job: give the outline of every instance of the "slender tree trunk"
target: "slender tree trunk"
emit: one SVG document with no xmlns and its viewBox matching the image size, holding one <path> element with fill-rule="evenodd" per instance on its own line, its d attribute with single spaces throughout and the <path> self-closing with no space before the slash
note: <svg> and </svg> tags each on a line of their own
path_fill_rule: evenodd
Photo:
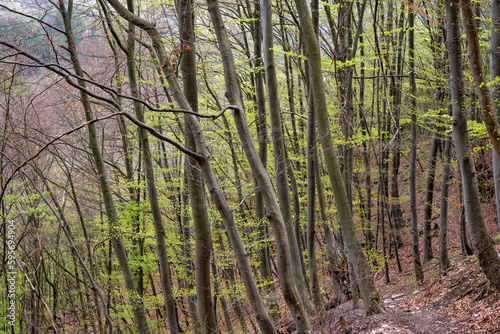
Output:
<svg viewBox="0 0 500 334">
<path fill-rule="evenodd" d="M 497 78 L 500 77 L 500 0 L 492 0 L 492 24 L 491 35 L 490 54 L 490 80 L 491 78 L 490 90 L 491 98 L 493 102 L 493 106 L 497 119 L 500 118 L 500 85 Z M 493 170 L 495 190 L 497 214 L 497 223 L 500 229 L 500 158 L 493 148 L 492 156 L 493 154 Z"/>
<path fill-rule="evenodd" d="M 379 187 L 379 205 L 378 210 L 379 214 L 379 220 L 381 221 L 382 241 L 382 250 L 384 266 L 385 280 L 386 284 L 390 283 L 389 269 L 388 266 L 388 258 L 386 250 L 386 240 L 385 233 L 386 229 L 385 224 L 385 197 L 383 193 L 383 189 Z"/>
<path fill-rule="evenodd" d="M 179 329 L 177 323 L 175 302 L 173 297 L 167 252 L 165 238 L 166 237 L 159 204 L 151 152 L 147 130 L 139 126 L 138 130 L 144 164 L 147 191 L 155 230 L 156 240 L 156 245 L 160 270 L 160 279 L 163 290 L 164 302 L 170 333 L 175 334 L 179 333 Z M 136 76 L 135 55 L 135 26 L 131 23 L 129 23 L 126 55 L 128 75 L 132 96 L 140 98 L 139 89 Z M 136 116 L 140 122 L 145 123 L 145 120 L 142 106 L 137 100 L 133 103 Z M 133 0 L 127 0 L 127 4 L 129 11 L 134 12 L 134 7 Z"/>
<path fill-rule="evenodd" d="M 400 201 L 399 184 L 398 179 L 401 160 L 401 135 L 400 120 L 402 92 L 402 82 L 399 78 L 395 78 L 392 75 L 392 81 L 394 82 L 393 101 L 394 133 L 394 144 L 392 150 L 392 167 L 391 171 L 392 175 L 391 180 L 391 204 L 392 220 L 397 240 L 397 247 L 402 247 L 403 245 L 401 238 L 398 231 L 404 226 Z M 396 44 L 397 50 L 393 50 L 397 53 L 397 59 L 395 56 L 395 72 L 398 77 L 402 75 L 404 54 L 403 49 L 405 29 L 404 31 L 405 15 L 405 6 L 402 2 L 398 27 L 400 30 Z"/>
<path fill-rule="evenodd" d="M 431 148 L 428 165 L 426 187 L 425 194 L 424 215 L 423 238 L 423 259 L 424 263 L 433 259 L 432 244 L 432 209 L 434 189 L 436 167 L 436 163 L 438 154 L 438 147 L 440 141 L 436 132 L 432 138 Z"/>
<path fill-rule="evenodd" d="M 441 271 L 445 271 L 450 265 L 450 261 L 447 248 L 447 237 L 448 207 L 449 185 L 451 174 L 451 147 L 452 145 L 451 138 L 447 137 L 446 136 L 443 153 L 443 165 L 442 180 L 441 193 L 440 214 L 439 237 L 439 249 L 440 267 Z M 452 106 L 449 104 L 448 111 L 448 115 L 452 117 Z"/>
<path fill-rule="evenodd" d="M 198 162 L 194 158 L 186 156 L 186 164 L 187 182 L 196 242 L 195 247 L 195 275 L 200 327 L 206 333 L 211 333 L 217 331 L 217 323 L 214 309 L 211 286 L 210 263 L 213 246 L 212 242 L 211 229 L 202 174 Z M 195 40 L 193 23 L 192 0 L 180 0 L 179 5 L 179 14 L 180 26 L 185 27 L 181 31 L 181 68 L 183 75 L 183 91 L 192 110 L 198 112 Z M 195 137 L 196 133 L 190 124 L 190 118 L 185 115 L 185 137 L 187 147 L 192 150 L 196 150 Z"/>
<path fill-rule="evenodd" d="M 353 163 L 353 149 L 350 143 L 354 118 L 352 104 L 352 81 L 349 80 L 352 70 L 352 66 L 343 66 L 336 69 L 336 76 L 339 102 L 340 104 L 342 132 L 344 136 L 345 143 L 342 147 L 342 162 L 341 167 L 346 191 L 352 211 L 352 185 Z M 349 0 L 338 1 L 339 6 L 338 13 L 338 21 L 337 34 L 335 39 L 336 47 L 336 61 L 340 63 L 347 62 L 350 58 L 350 48 L 352 43 L 351 30 L 351 19 L 353 2 Z"/>
<path fill-rule="evenodd" d="M 484 72 L 480 50 L 479 40 L 476 23 L 474 19 L 474 14 L 472 8 L 471 0 L 460 0 L 460 6 L 462 10 L 462 16 L 468 42 L 468 49 L 469 61 L 474 78 L 474 81 L 484 121 L 490 140 L 495 151 L 500 155 L 500 126 L 493 110 L 491 98 Z"/>
<path fill-rule="evenodd" d="M 372 197 L 371 174 L 370 144 L 370 141 L 363 141 L 362 145 L 363 147 L 363 159 L 365 170 L 365 191 L 366 201 L 364 213 L 365 213 L 364 219 L 365 223 L 364 230 L 365 240 L 367 249 L 372 249 L 373 247 L 374 239 L 371 222 L 372 216 L 371 210 L 372 206 Z M 370 133 L 364 105 L 365 83 L 365 63 L 361 62 L 359 90 L 359 117 L 361 124 L 361 132 L 365 137 Z M 363 58 L 365 54 L 363 44 L 361 44 L 360 51 L 361 58 Z M 360 34 L 360 42 L 363 43 L 362 37 Z"/>
<path fill-rule="evenodd" d="M 382 114 L 378 113 L 378 129 L 379 145 L 380 159 L 378 164 L 379 172 L 378 206 L 377 210 L 378 222 L 380 223 L 382 238 L 382 250 L 386 283 L 390 282 L 388 263 L 388 258 L 386 248 L 386 230 L 385 207 L 388 200 L 389 160 L 389 150 L 385 143 L 388 141 L 389 128 L 388 115 L 387 109 L 391 107 L 386 99 L 384 100 Z M 384 86 L 386 83 L 384 79 Z M 380 70 L 384 71 L 386 70 L 382 69 Z"/>
<path fill-rule="evenodd" d="M 468 235 L 466 222 L 465 209 L 462 184 L 460 184 L 460 188 L 459 201 L 462 205 L 461 209 L 460 210 L 460 242 L 462 254 L 465 258 L 465 256 L 470 256 L 474 254 L 468 240 Z"/>
<path fill-rule="evenodd" d="M 140 333 L 149 334 L 150 330 L 148 325 L 144 307 L 142 300 L 138 296 L 136 284 L 134 277 L 129 264 L 126 252 L 120 232 L 118 216 L 114 203 L 111 189 L 108 182 L 107 175 L 97 136 L 97 132 L 94 123 L 89 123 L 88 128 L 90 146 L 96 167 L 98 173 L 102 196 L 107 216 L 109 220 L 111 242 L 116 253 L 125 282 L 137 327 Z M 59 5 L 58 9 L 62 17 L 66 34 L 67 43 L 76 76 L 84 78 L 84 73 L 80 64 L 77 51 L 72 28 L 72 2 L 67 8 L 62 0 L 59 0 Z M 85 114 L 87 121 L 91 121 L 94 117 L 89 96 L 84 91 L 80 91 L 80 95 Z M 84 80 L 78 78 L 78 84 L 85 88 L 86 84 Z"/>
<path fill-rule="evenodd" d="M 462 181 L 466 215 L 468 228 L 473 249 L 481 267 L 486 276 L 495 288 L 500 289 L 500 259 L 494 248 L 484 222 L 479 194 L 475 167 L 468 139 L 467 124 L 467 119 L 464 108 L 464 81 L 463 68 L 461 56 L 459 24 L 458 1 L 453 0 L 447 4 L 447 10 L 449 30 L 448 30 L 450 81 L 453 105 L 453 140 L 462 173 Z M 491 102 L 485 101 L 485 94 L 480 86 L 480 78 L 485 76 L 477 72 L 482 69 L 481 60 L 478 56 L 479 52 L 477 39 L 470 35 L 472 12 L 469 1 L 460 0 L 462 10 L 469 41 L 469 54 L 476 80 L 476 86 L 488 129 L 488 115 L 492 116 Z M 473 29 L 472 36 L 476 26 L 472 24 Z M 479 64 L 472 64 L 478 60 Z M 486 98 L 490 97 L 486 91 Z"/>
<path fill-rule="evenodd" d="M 313 102 L 311 98 L 309 102 L 310 103 L 308 115 L 307 151 L 308 152 L 307 161 L 307 238 L 308 260 L 308 266 L 311 289 L 317 311 L 323 309 L 323 299 L 320 291 L 317 267 L 315 245 L 316 213 L 316 178 L 320 177 L 320 175 L 316 175 L 316 152 L 315 148 L 316 144 L 316 125 Z"/>
<path fill-rule="evenodd" d="M 226 325 L 226 329 L 228 334 L 234 334 L 234 330 L 226 300 L 225 296 L 220 290 L 219 274 L 218 274 L 216 265 L 214 261 L 211 261 L 212 276 L 214 277 L 213 282 L 214 287 L 213 308 L 213 313 L 217 315 L 217 301 L 220 300 L 221 312 L 223 313 L 224 321 Z M 217 316 L 216 322 L 222 323 L 222 320 Z M 217 326 L 219 327 L 215 333 L 221 333 L 220 328 L 222 326 Z M 207 331 L 207 333 L 213 333 L 208 331 Z M 216 229 L 220 229 L 217 226 Z M 220 231 L 217 232 L 220 234 Z"/>
<path fill-rule="evenodd" d="M 323 183 L 320 176 L 321 172 L 319 161 L 319 156 L 317 144 L 314 147 L 316 175 L 316 184 L 319 206 L 319 211 L 323 227 L 326 246 L 326 254 L 332 278 L 332 284 L 336 295 L 340 304 L 347 300 L 346 292 L 348 289 L 343 282 L 340 264 L 343 262 L 338 255 L 338 246 L 336 247 L 334 243 L 333 234 L 327 218 L 325 203 L 325 199 Z"/>
<path fill-rule="evenodd" d="M 320 174 L 316 174 L 318 162 L 317 155 L 316 121 L 312 91 L 312 86 L 310 86 L 307 131 L 307 178 L 307 241 L 308 267 L 311 290 L 316 308 L 320 313 L 320 318 L 323 318 L 323 298 L 320 290 L 317 266 L 315 242 L 316 220 L 316 179 L 320 178 Z M 318 36 L 319 14 L 319 0 L 313 0 L 311 4 L 312 19 L 316 37 Z"/>
<path fill-rule="evenodd" d="M 219 187 L 209 160 L 205 135 L 196 117 L 190 114 L 184 113 L 195 136 L 194 136 L 197 152 L 191 152 L 192 156 L 197 158 L 203 173 L 206 184 L 212 199 L 224 222 L 230 241 L 232 245 L 249 301 L 252 307 L 254 314 L 263 333 L 276 333 L 268 314 L 258 292 L 251 267 L 236 224 L 232 212 Z M 182 109 L 192 111 L 188 101 L 183 93 L 174 71 L 170 65 L 170 61 L 161 37 L 154 24 L 141 18 L 126 10 L 118 0 L 107 0 L 121 16 L 147 32 L 151 39 L 166 78 L 171 92 L 176 101 Z M 214 5 L 210 5 L 209 9 L 218 13 L 217 19 L 221 20 L 220 13 Z M 278 211 L 276 202 L 275 210 L 270 209 L 270 216 L 274 217 Z M 252 142 L 254 150 L 253 162 L 260 162 Z M 240 103 L 238 107 L 232 106 L 236 110 L 235 115 L 242 111 Z M 222 22 L 218 20 L 218 30 L 224 31 Z M 265 190 L 272 189 L 269 179 L 269 187 L 261 187 Z M 256 174 L 262 178 L 266 171 Z M 223 59 L 227 59 L 227 50 L 223 55 Z M 278 250 L 278 255 L 288 254 Z M 283 230 L 281 236 L 285 237 L 287 233 Z M 237 88 L 235 79 L 233 88 Z M 245 129 L 249 134 L 248 124 Z M 238 93 L 235 98 L 241 98 Z M 295 298 L 294 302 L 301 301 Z M 289 249 L 283 249 L 286 253 Z M 232 74 L 234 77 L 234 69 Z"/>
<path fill-rule="evenodd" d="M 410 164 L 410 199 L 411 221 L 412 245 L 412 255 L 414 271 L 416 279 L 421 284 L 424 278 L 422 267 L 420 260 L 418 222 L 416 196 L 416 170 L 417 148 L 417 133 L 418 133 L 416 109 L 416 93 L 415 70 L 415 60 L 414 31 L 414 19 L 415 13 L 410 9 L 409 16 L 409 42 L 410 86 L 411 119 L 411 141 Z M 413 0 L 410 0 L 410 5 L 413 5 Z"/>
<path fill-rule="evenodd" d="M 183 190 L 180 195 L 181 199 L 181 215 L 183 254 L 186 278 L 185 281 L 186 291 L 196 291 L 195 276 L 195 267 L 192 260 L 191 239 L 191 230 L 189 222 L 189 215 L 187 206 L 188 204 L 188 194 L 186 190 Z M 192 295 L 189 292 L 186 296 L 191 320 L 191 328 L 195 334 L 199 334 L 201 328 L 197 306 L 197 301 L 196 294 Z M 189 173 L 189 163 L 188 159 L 185 159 L 184 180 L 185 188 L 189 187 L 187 177 Z"/>
<path fill-rule="evenodd" d="M 291 262 L 294 280 L 307 312 L 312 315 L 315 311 L 315 307 L 311 300 L 302 269 L 301 256 L 299 249 L 298 238 L 296 238 L 295 228 L 291 211 L 290 196 L 287 175 L 287 165 L 284 138 L 282 130 L 281 115 L 276 68 L 274 60 L 273 41 L 271 0 L 261 0 L 261 14 L 263 30 L 263 41 L 266 84 L 270 118 L 271 122 L 271 132 L 273 143 L 273 151 L 275 163 L 275 171 L 276 185 L 280 210 L 284 220 L 287 232 L 290 251 Z"/>
<path fill-rule="evenodd" d="M 241 100 L 239 90 L 236 74 L 236 69 L 226 29 L 222 19 L 219 7 L 219 3 L 215 0 L 208 0 L 209 11 L 217 37 L 224 69 L 226 85 L 226 95 L 231 103 L 239 107 L 233 110 L 233 115 L 240 139 L 257 184 L 261 191 L 267 210 L 267 215 L 272 225 L 275 238 L 278 266 L 278 273 L 283 295 L 290 309 L 299 333 L 310 333 L 311 327 L 302 303 L 293 278 L 293 271 L 291 267 L 290 252 L 284 220 L 279 208 L 278 202 L 268 175 L 262 164 L 255 148 Z"/>
<path fill-rule="evenodd" d="M 337 153 L 333 141 L 327 107 L 321 67 L 321 55 L 318 41 L 315 36 L 314 29 L 307 4 L 305 0 L 295 0 L 296 5 L 303 31 L 305 45 L 310 64 L 311 72 L 311 81 L 313 88 L 313 96 L 314 104 L 319 130 L 319 136 L 329 174 L 330 181 L 335 198 L 343 234 L 349 255 L 360 289 L 365 306 L 367 315 L 383 312 L 384 308 L 380 301 L 380 297 L 377 291 L 365 256 L 357 235 L 356 230 L 352 216 L 349 198 L 347 194 L 337 158 Z"/>
<path fill-rule="evenodd" d="M 264 72 L 263 68 L 261 40 L 262 40 L 262 33 L 260 13 L 260 3 L 255 1 L 255 22 L 253 26 L 254 36 L 254 57 L 255 55 L 254 68 L 256 69 L 255 76 L 256 95 L 257 105 L 257 125 L 258 153 L 263 166 L 267 167 L 267 151 L 268 143 L 266 107 L 264 83 Z M 275 292 L 271 270 L 270 251 L 269 247 L 266 242 L 259 250 L 259 266 L 261 277 L 268 295 L 267 304 L 274 321 L 279 321 L 279 308 L 275 299 Z M 268 223 L 265 217 L 265 210 L 263 198 L 259 187 L 255 187 L 256 194 L 255 199 L 256 215 L 259 237 L 262 240 L 269 238 Z"/>
</svg>

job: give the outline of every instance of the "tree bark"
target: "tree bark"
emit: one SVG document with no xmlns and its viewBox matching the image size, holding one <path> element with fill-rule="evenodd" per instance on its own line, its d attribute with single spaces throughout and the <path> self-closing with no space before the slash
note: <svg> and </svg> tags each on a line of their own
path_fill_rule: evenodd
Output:
<svg viewBox="0 0 500 334">
<path fill-rule="evenodd" d="M 346 62 L 350 60 L 350 50 L 352 42 L 351 29 L 351 21 L 353 2 L 349 0 L 338 1 L 338 22 L 337 33 L 335 40 L 336 47 L 335 60 L 341 65 L 336 68 L 337 92 L 341 113 L 341 125 L 345 143 L 341 146 L 342 152 L 341 168 L 343 175 L 346 192 L 350 203 L 351 211 L 352 209 L 352 187 L 353 165 L 353 149 L 350 143 L 352 132 L 352 125 L 354 121 L 352 94 L 352 80 L 349 79 L 353 70 L 351 66 L 346 66 Z"/>
<path fill-rule="evenodd" d="M 490 58 L 490 80 L 491 78 L 490 90 L 491 98 L 493 102 L 493 109 L 498 120 L 500 117 L 500 82 L 498 81 L 500 76 L 500 0 L 492 0 L 492 27 L 491 31 Z M 493 160 L 493 170 L 495 190 L 497 214 L 497 223 L 500 229 L 500 160 L 499 156 L 493 148 L 492 152 Z"/>
<path fill-rule="evenodd" d="M 434 187 L 435 179 L 437 155 L 438 155 L 438 147 L 440 141 L 436 132 L 432 139 L 430 155 L 428 165 L 426 186 L 425 195 L 424 213 L 423 234 L 423 259 L 424 263 L 433 259 L 432 242 L 432 219 Z"/>
<path fill-rule="evenodd" d="M 273 145 L 273 152 L 275 164 L 275 174 L 277 193 L 279 201 L 279 207 L 285 223 L 290 251 L 290 256 L 294 280 L 307 312 L 314 315 L 315 307 L 311 300 L 302 269 L 301 256 L 300 252 L 291 210 L 290 197 L 287 174 L 287 162 L 285 149 L 284 136 L 282 130 L 281 113 L 278 89 L 278 84 L 274 59 L 272 21 L 272 9 L 270 0 L 261 0 L 261 17 L 263 32 L 263 43 L 266 85 L 271 125 L 271 133 Z"/>
<path fill-rule="evenodd" d="M 276 333 L 276 332 L 258 292 L 246 251 L 241 240 L 232 212 L 219 187 L 213 170 L 208 158 L 209 154 L 207 149 L 206 138 L 197 118 L 193 115 L 185 113 L 193 132 L 197 151 L 198 162 L 203 172 L 204 179 L 212 199 L 223 220 L 234 251 L 235 255 L 246 290 L 248 299 L 250 303 L 261 330 L 264 333 Z M 121 16 L 147 32 L 151 39 L 159 60 L 162 65 L 162 69 L 169 86 L 171 93 L 178 104 L 182 109 L 192 111 L 188 101 L 183 93 L 174 71 L 162 40 L 161 36 L 153 23 L 143 19 L 126 10 L 118 0 L 107 0 L 119 14 Z M 237 109 L 236 113 L 240 112 L 241 104 L 234 109 Z M 255 157 L 254 161 L 260 161 L 255 151 Z M 215 7 L 209 6 L 213 11 Z M 248 125 L 246 130 L 249 132 Z"/>
<path fill-rule="evenodd" d="M 467 125 L 467 119 L 464 108 L 464 76 L 461 55 L 458 4 L 458 0 L 453 0 L 447 3 L 449 56 L 450 76 L 450 89 L 452 94 L 453 108 L 453 140 L 459 162 L 462 175 L 462 181 L 466 215 L 468 228 L 473 249 L 486 276 L 495 288 L 500 289 L 500 259 L 494 248 L 484 222 L 483 218 L 475 168 L 468 138 Z M 485 97 L 479 82 L 481 75 L 477 70 L 482 67 L 480 58 L 475 58 L 478 54 L 478 41 L 470 35 L 471 24 L 467 20 L 473 20 L 469 1 L 460 0 L 465 23 L 469 38 L 469 53 L 471 57 L 471 65 L 475 74 L 478 94 L 482 102 L 483 114 L 491 113 L 491 102 L 484 101 Z M 484 110 L 489 105 L 490 110 Z M 479 64 L 472 63 L 479 60 Z"/>
<path fill-rule="evenodd" d="M 338 252 L 339 246 L 335 247 L 332 229 L 327 218 L 325 203 L 324 187 L 320 175 L 321 175 L 320 160 L 317 144 L 314 145 L 315 165 L 316 185 L 318 197 L 320 218 L 323 226 L 325 243 L 326 243 L 326 254 L 332 278 L 332 283 L 335 294 L 337 296 L 339 303 L 342 303 L 348 299 L 346 293 L 348 289 L 344 283 L 341 275 L 341 263 L 345 261 L 338 256 Z"/>
<path fill-rule="evenodd" d="M 311 70 L 311 83 L 313 87 L 313 98 L 319 131 L 319 136 L 336 202 L 343 234 L 347 247 L 349 257 L 352 262 L 354 270 L 365 306 L 367 315 L 379 313 L 385 310 L 380 300 L 380 297 L 377 291 L 364 253 L 358 238 L 351 211 L 349 199 L 345 187 L 337 158 L 337 153 L 333 141 L 327 107 L 321 67 L 321 55 L 318 41 L 315 35 L 308 6 L 305 0 L 295 0 L 296 5 L 303 31 L 304 40 Z"/>
<path fill-rule="evenodd" d="M 320 175 L 316 175 L 316 164 L 318 163 L 316 160 L 316 125 L 313 102 L 311 97 L 308 115 L 307 150 L 308 153 L 307 158 L 307 238 L 308 264 L 309 276 L 312 293 L 317 310 L 323 310 L 323 299 L 320 291 L 317 267 L 315 245 L 316 215 L 316 178 L 320 178 Z"/>
<path fill-rule="evenodd" d="M 448 255 L 447 242 L 448 203 L 449 189 L 449 183 L 451 176 L 451 147 L 452 145 L 451 138 L 446 137 L 443 153 L 443 163 L 442 182 L 441 191 L 440 214 L 439 237 L 439 248 L 440 268 L 442 272 L 450 266 L 450 260 Z M 449 104 L 448 111 L 448 115 L 452 117 L 452 106 Z"/>
<path fill-rule="evenodd" d="M 90 146 L 96 167 L 98 173 L 102 196 L 107 216 L 109 221 L 111 242 L 116 253 L 125 282 L 126 287 L 137 327 L 140 333 L 149 334 L 150 332 L 142 299 L 138 296 L 136 283 L 128 261 L 126 252 L 120 232 L 118 216 L 114 203 L 113 198 L 99 144 L 96 129 L 94 123 L 89 123 L 88 128 Z M 59 5 L 58 9 L 62 17 L 66 34 L 67 43 L 76 76 L 85 77 L 79 60 L 72 28 L 72 2 L 67 8 L 62 0 L 59 0 Z M 86 92 L 80 90 L 80 97 L 87 121 L 91 121 L 94 117 L 89 96 Z M 86 84 L 84 80 L 78 78 L 78 84 L 85 88 Z"/>
<path fill-rule="evenodd" d="M 290 259 L 290 247 L 288 243 L 285 223 L 278 204 L 269 176 L 263 166 L 255 148 L 240 96 L 234 61 L 226 29 L 221 16 L 218 0 L 207 0 L 208 8 L 216 34 L 224 68 L 226 87 L 226 95 L 230 103 L 240 108 L 232 110 L 237 130 L 245 153 L 258 187 L 262 192 L 263 199 L 267 209 L 267 215 L 273 228 L 276 246 L 278 273 L 283 295 L 290 309 L 299 333 L 311 333 L 311 327 L 295 284 Z"/>
<path fill-rule="evenodd" d="M 202 173 L 198 161 L 192 157 L 186 156 L 186 165 L 187 181 L 192 217 L 194 225 L 195 243 L 195 271 L 196 291 L 200 325 L 203 331 L 209 334 L 218 330 L 214 309 L 211 282 L 211 268 L 210 264 L 213 247 L 210 222 Z M 198 113 L 198 101 L 197 86 L 195 40 L 193 22 L 192 0 L 179 0 L 179 24 L 182 28 L 180 34 L 182 55 L 181 60 L 181 66 L 184 94 L 192 110 Z M 191 126 L 190 118 L 185 114 L 185 134 L 186 147 L 192 150 L 196 150 L 195 136 L 197 132 Z"/>
<path fill-rule="evenodd" d="M 179 330 L 177 322 L 175 302 L 173 297 L 168 258 L 165 240 L 166 237 L 158 197 L 150 146 L 149 142 L 148 133 L 146 129 L 139 127 L 138 130 L 144 164 L 146 186 L 155 230 L 156 242 L 156 246 L 160 271 L 160 278 L 164 299 L 164 306 L 166 311 L 170 334 L 178 334 Z M 135 63 L 135 26 L 129 22 L 126 54 L 127 62 L 127 69 L 130 87 L 132 96 L 140 98 L 139 88 L 137 82 Z M 133 104 L 136 117 L 140 122 L 145 123 L 145 119 L 142 106 L 137 100 Z M 134 10 L 133 0 L 127 0 L 127 7 L 133 14 Z"/>
<path fill-rule="evenodd" d="M 403 246 L 399 231 L 404 225 L 400 199 L 399 182 L 398 182 L 401 159 L 401 135 L 400 118 L 402 102 L 402 81 L 398 77 L 402 75 L 403 70 L 404 50 L 403 45 L 405 41 L 404 37 L 405 33 L 404 27 L 405 21 L 405 6 L 402 2 L 399 21 L 397 27 L 400 31 L 398 35 L 398 40 L 394 42 L 396 46 L 397 58 L 395 57 L 396 69 L 395 67 L 396 77 L 393 75 L 391 79 L 394 84 L 392 93 L 393 97 L 394 136 L 394 144 L 392 148 L 392 167 L 391 171 L 392 175 L 391 180 L 391 207 L 393 226 L 395 230 L 397 244 L 398 248 Z"/>
<path fill-rule="evenodd" d="M 257 130 L 258 152 L 262 164 L 266 169 L 268 157 L 267 155 L 268 142 L 267 123 L 265 93 L 264 84 L 264 75 L 262 55 L 262 31 L 260 13 L 260 2 L 254 2 L 255 10 L 254 17 L 256 21 L 253 26 L 254 50 L 255 85 L 256 91 L 257 113 Z M 259 249 L 259 267 L 261 274 L 261 279 L 265 286 L 266 292 L 269 296 L 266 302 L 270 311 L 271 315 L 275 321 L 279 321 L 279 307 L 275 299 L 275 293 L 271 268 L 270 249 L 266 242 Z M 261 240 L 269 238 L 268 222 L 265 218 L 265 207 L 261 191 L 256 185 L 255 194 L 255 202 L 257 225 L 258 233 Z"/>
<path fill-rule="evenodd" d="M 493 147 L 497 154 L 500 155 L 500 126 L 493 109 L 490 93 L 488 90 L 488 84 L 487 84 L 481 58 L 479 40 L 476 24 L 472 7 L 471 0 L 460 0 L 460 6 L 462 10 L 462 15 L 468 43 L 468 51 L 469 61 L 474 78 L 474 81 L 486 129 Z"/>
<path fill-rule="evenodd" d="M 417 147 L 417 133 L 418 135 L 416 108 L 416 93 L 415 70 L 414 26 L 414 14 L 413 10 L 410 10 L 409 17 L 409 42 L 410 86 L 411 121 L 411 141 L 410 164 L 410 186 L 410 199 L 411 221 L 412 245 L 412 256 L 415 276 L 417 281 L 421 283 L 424 279 L 422 267 L 420 260 L 419 247 L 418 218 L 417 214 L 416 191 L 416 169 Z M 409 5 L 413 5 L 413 0 L 411 0 Z"/>
</svg>

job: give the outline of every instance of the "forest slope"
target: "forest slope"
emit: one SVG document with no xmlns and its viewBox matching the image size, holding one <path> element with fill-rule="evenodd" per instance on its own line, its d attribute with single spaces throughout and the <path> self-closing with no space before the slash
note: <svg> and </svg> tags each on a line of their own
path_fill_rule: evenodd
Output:
<svg viewBox="0 0 500 334">
<path fill-rule="evenodd" d="M 361 300 L 359 308 L 353 309 L 351 301 L 329 311 L 325 322 L 321 324 L 317 323 L 318 333 L 342 334 L 347 333 L 393 334 L 402 333 L 422 334 L 431 333 L 435 334 L 454 333 L 500 333 L 500 294 L 496 291 L 488 289 L 486 276 L 481 272 L 475 256 L 465 257 L 461 255 L 459 241 L 452 238 L 450 245 L 452 252 L 450 270 L 444 273 L 439 272 L 439 260 L 435 259 L 425 264 L 424 269 L 425 279 L 423 285 L 417 285 L 411 269 L 410 235 L 407 233 L 405 242 L 406 246 L 399 250 L 404 270 L 401 274 L 397 274 L 397 267 L 395 261 L 390 264 L 392 281 L 386 285 L 383 270 L 375 276 L 378 290 L 381 294 L 387 313 L 366 317 Z M 492 218 L 488 229 L 496 234 L 497 228 Z M 494 215 L 494 206 L 485 213 Z M 496 248 L 500 252 L 500 247 L 497 243 Z"/>
</svg>

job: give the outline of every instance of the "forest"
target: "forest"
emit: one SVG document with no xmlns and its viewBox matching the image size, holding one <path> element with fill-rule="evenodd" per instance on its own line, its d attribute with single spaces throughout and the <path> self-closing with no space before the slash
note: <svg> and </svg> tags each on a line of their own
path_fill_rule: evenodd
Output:
<svg viewBox="0 0 500 334">
<path fill-rule="evenodd" d="M 1 240 L 0 333 L 263 333 L 500 333 L 500 40 L 500 0 L 258 0 L 173 0 L 4 0 L 0 2 L 0 229 Z"/>
</svg>

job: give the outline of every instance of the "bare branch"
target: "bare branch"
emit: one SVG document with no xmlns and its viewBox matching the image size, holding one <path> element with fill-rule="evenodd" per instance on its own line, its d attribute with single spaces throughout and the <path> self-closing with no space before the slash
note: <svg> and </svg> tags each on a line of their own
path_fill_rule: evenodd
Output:
<svg viewBox="0 0 500 334">
<path fill-rule="evenodd" d="M 119 97 L 138 102 L 142 104 L 151 111 L 175 113 L 184 113 L 193 115 L 197 117 L 204 118 L 216 119 L 223 115 L 226 110 L 231 109 L 241 111 L 240 107 L 236 105 L 229 105 L 225 107 L 217 114 L 203 114 L 197 113 L 191 110 L 184 109 L 162 108 L 156 108 L 144 100 L 136 97 L 120 93 L 115 89 L 90 79 L 78 76 L 71 72 L 67 69 L 58 64 L 52 63 L 46 63 L 31 55 L 23 51 L 10 43 L 4 41 L 0 41 L 0 44 L 4 45 L 18 52 L 15 55 L 22 55 L 36 62 L 36 64 L 31 64 L 9 61 L 1 60 L 0 62 L 8 64 L 14 64 L 32 67 L 44 67 L 65 78 L 67 82 L 76 88 L 86 92 L 86 93 L 95 98 L 109 103 L 118 109 L 121 109 L 117 102 L 99 95 L 90 91 L 79 85 L 69 78 L 70 77 L 85 81 L 85 82 L 98 87 L 114 97 Z"/>
<path fill-rule="evenodd" d="M 243 204 L 247 197 L 254 193 L 253 189 L 251 192 L 246 193 L 244 197 L 237 206 L 231 209 L 231 211 L 235 211 L 236 210 Z"/>
<path fill-rule="evenodd" d="M 55 27 L 54 26 L 47 23 L 42 20 L 39 19 L 27 14 L 19 12 L 8 7 L 4 5 L 0 4 L 0 8 L 4 8 L 6 10 L 19 15 L 32 19 L 54 30 L 64 35 L 66 35 L 66 32 Z"/>
</svg>

